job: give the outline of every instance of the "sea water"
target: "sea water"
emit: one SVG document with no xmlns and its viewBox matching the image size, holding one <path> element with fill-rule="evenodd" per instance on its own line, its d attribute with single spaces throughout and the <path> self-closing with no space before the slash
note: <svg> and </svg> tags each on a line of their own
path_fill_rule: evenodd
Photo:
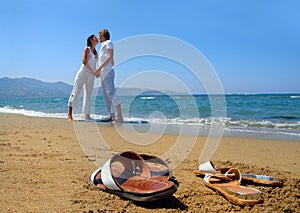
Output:
<svg viewBox="0 0 300 213">
<path fill-rule="evenodd" d="M 224 136 L 234 136 L 289 140 L 300 140 L 300 94 L 228 94 L 224 96 L 225 112 L 222 116 L 216 115 L 213 112 L 212 96 L 206 95 L 142 95 L 134 96 L 118 96 L 121 103 L 124 119 L 130 121 L 145 121 L 155 125 L 166 125 L 173 128 L 167 128 L 168 133 L 176 133 L 176 130 L 183 126 L 187 126 L 191 129 L 197 127 L 197 135 L 207 135 L 211 126 L 211 123 L 217 121 L 224 125 Z M 42 117 L 67 118 L 67 105 L 68 97 L 58 97 L 56 98 L 25 98 L 0 100 L 0 113 L 11 113 Z M 91 117 L 96 119 L 105 117 L 109 115 L 104 102 L 102 96 L 93 97 Z M 74 110 L 74 115 L 75 119 L 80 119 L 81 104 L 78 108 Z M 82 103 L 82 99 L 78 102 Z"/>
</svg>

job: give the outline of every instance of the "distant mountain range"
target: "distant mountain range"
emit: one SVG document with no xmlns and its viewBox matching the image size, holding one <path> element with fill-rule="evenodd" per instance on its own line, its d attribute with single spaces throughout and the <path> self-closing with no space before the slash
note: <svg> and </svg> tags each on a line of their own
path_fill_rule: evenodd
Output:
<svg viewBox="0 0 300 213">
<path fill-rule="evenodd" d="M 11 78 L 5 77 L 0 79 L 0 99 L 13 98 L 30 98 L 53 97 L 68 97 L 72 90 L 72 85 L 63 82 L 59 82 L 53 83 L 45 82 L 31 78 L 25 78 L 27 77 L 19 78 Z M 172 91 L 156 91 L 144 89 L 134 88 L 122 88 L 118 90 L 118 95 L 135 95 L 139 94 L 148 95 L 160 95 L 165 93 L 174 95 L 179 93 Z M 98 88 L 94 89 L 99 91 L 97 95 L 101 95 L 101 89 Z"/>
<path fill-rule="evenodd" d="M 24 97 L 28 98 L 49 97 L 57 97 L 68 96 L 72 90 L 72 86 L 62 82 L 50 83 L 30 78 L 17 78 L 11 79 L 13 78 L 3 77 L 5 78 L 0 78 L 0 98 L 19 98 Z"/>
</svg>

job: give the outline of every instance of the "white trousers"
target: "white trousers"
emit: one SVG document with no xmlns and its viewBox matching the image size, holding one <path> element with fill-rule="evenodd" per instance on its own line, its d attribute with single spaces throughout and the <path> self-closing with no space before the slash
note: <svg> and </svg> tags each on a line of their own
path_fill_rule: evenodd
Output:
<svg viewBox="0 0 300 213">
<path fill-rule="evenodd" d="M 78 106 L 78 101 L 83 87 L 84 89 L 83 103 L 82 110 L 82 114 L 83 114 L 87 115 L 91 113 L 91 98 L 94 86 L 94 79 L 95 79 L 94 75 L 88 72 L 83 69 L 80 69 L 76 75 L 75 80 L 71 94 L 68 101 L 68 107 L 77 108 Z"/>
</svg>

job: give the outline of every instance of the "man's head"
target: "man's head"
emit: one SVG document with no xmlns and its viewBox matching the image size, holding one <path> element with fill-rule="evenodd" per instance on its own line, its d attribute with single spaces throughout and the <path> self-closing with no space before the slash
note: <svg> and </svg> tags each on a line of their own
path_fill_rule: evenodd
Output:
<svg viewBox="0 0 300 213">
<path fill-rule="evenodd" d="M 101 29 L 98 33 L 100 41 L 102 42 L 110 39 L 110 34 L 108 30 L 106 29 Z"/>
</svg>

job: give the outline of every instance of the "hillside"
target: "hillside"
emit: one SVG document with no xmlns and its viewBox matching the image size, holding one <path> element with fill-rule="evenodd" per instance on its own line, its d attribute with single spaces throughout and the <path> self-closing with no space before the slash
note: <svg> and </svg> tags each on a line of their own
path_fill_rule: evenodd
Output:
<svg viewBox="0 0 300 213">
<path fill-rule="evenodd" d="M 72 91 L 72 86 L 62 82 L 58 82 L 54 83 L 45 82 L 30 78 L 17 78 L 11 79 L 13 78 L 3 77 L 5 78 L 0 78 L 0 98 L 28 98 L 51 97 L 64 97 L 70 95 L 71 89 Z"/>
<path fill-rule="evenodd" d="M 0 99 L 15 98 L 31 98 L 54 97 L 68 97 L 72 90 L 72 85 L 67 84 L 63 82 L 59 82 L 53 83 L 45 82 L 31 78 L 25 78 L 27 77 L 19 78 L 11 78 L 5 77 L 0 79 Z M 118 91 L 118 95 L 123 96 L 133 96 L 141 94 L 146 95 L 161 95 L 165 94 L 176 95 L 181 95 L 184 93 L 179 93 L 172 91 L 158 91 L 146 89 L 134 88 L 119 88 Z M 96 88 L 93 94 L 102 95 L 102 91 L 100 88 Z"/>
</svg>

